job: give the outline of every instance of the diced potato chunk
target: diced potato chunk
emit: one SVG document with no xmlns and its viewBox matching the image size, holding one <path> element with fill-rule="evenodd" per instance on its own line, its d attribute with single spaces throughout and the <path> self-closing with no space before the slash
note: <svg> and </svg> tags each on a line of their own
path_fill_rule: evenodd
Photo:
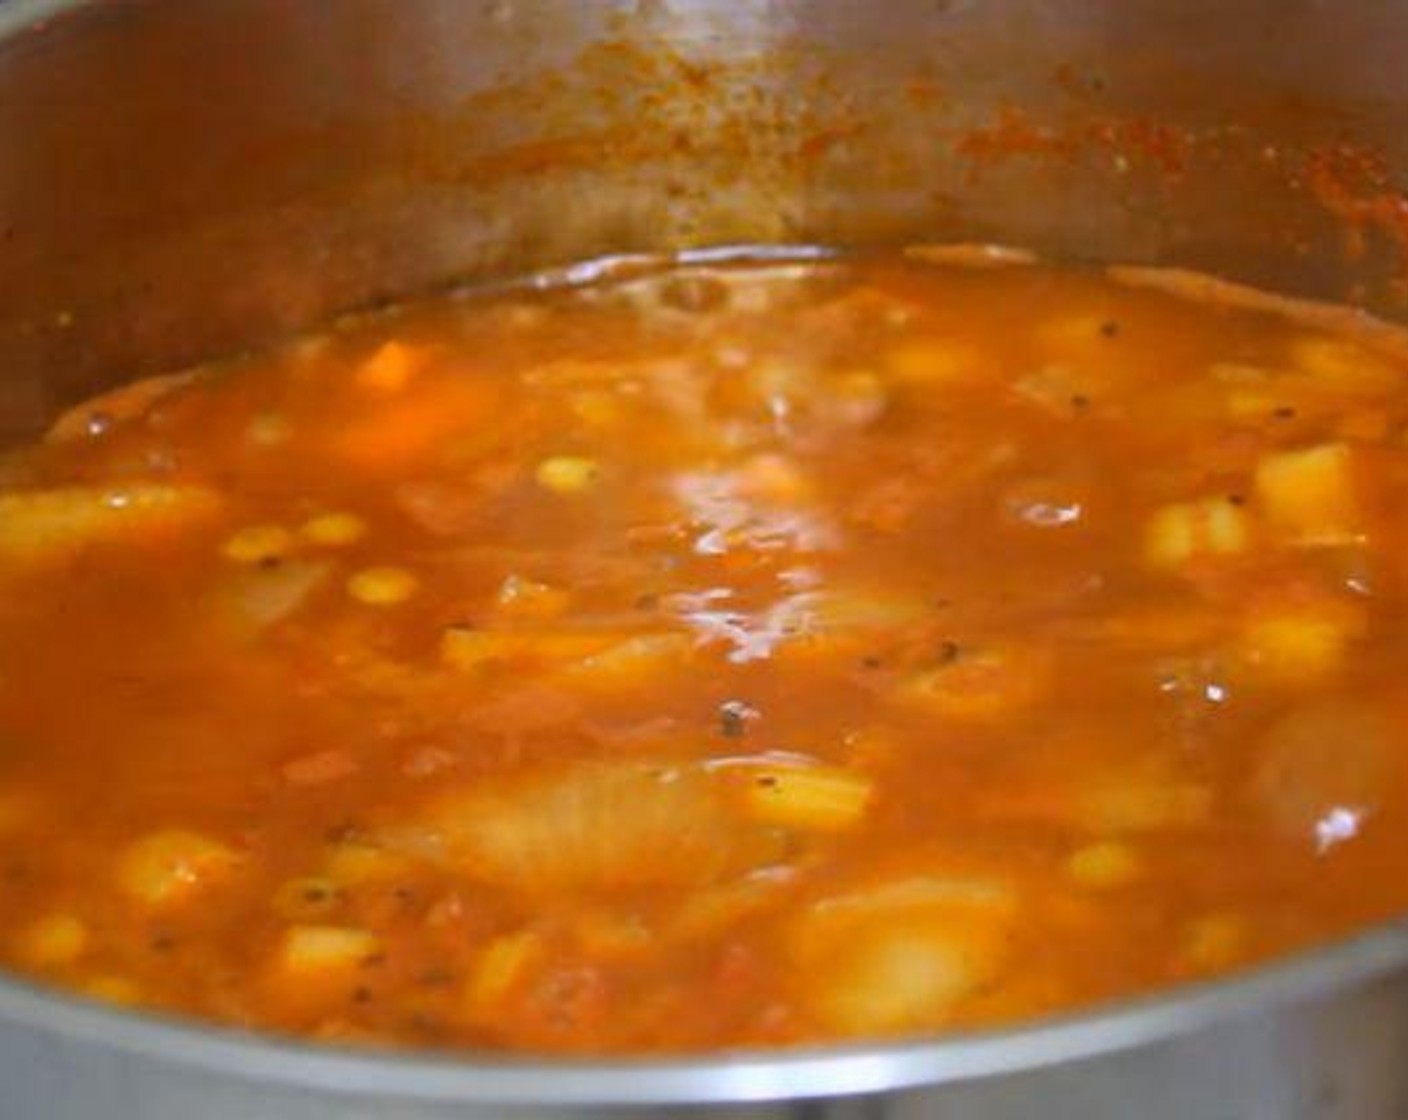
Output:
<svg viewBox="0 0 1408 1120">
<path fill-rule="evenodd" d="M 620 422 L 625 412 L 621 401 L 610 391 L 598 389 L 589 389 L 573 393 L 569 399 L 569 405 L 575 417 L 591 427 L 600 428 L 607 428 Z"/>
<path fill-rule="evenodd" d="M 350 841 L 331 845 L 323 863 L 323 875 L 340 888 L 354 887 L 368 883 L 385 882 L 405 873 L 408 867 L 408 861 L 405 855 L 372 844 Z"/>
<path fill-rule="evenodd" d="M 1286 406 L 1285 395 L 1276 393 L 1272 388 L 1238 386 L 1229 391 L 1226 400 L 1226 408 L 1229 416 L 1237 420 L 1263 421 L 1275 415 L 1277 410 Z"/>
<path fill-rule="evenodd" d="M 1079 359 L 1088 358 L 1108 350 L 1119 337 L 1121 324 L 1112 315 L 1085 313 L 1068 313 L 1049 317 L 1036 323 L 1034 332 L 1036 344 L 1056 357 L 1066 359 Z"/>
<path fill-rule="evenodd" d="M 1105 841 L 1086 845 L 1072 852 L 1066 863 L 1066 873 L 1076 885 L 1089 890 L 1101 891 L 1123 887 L 1136 880 L 1142 872 L 1141 862 L 1137 852 L 1129 845 L 1116 841 Z"/>
<path fill-rule="evenodd" d="M 26 963 L 33 967 L 44 969 L 56 968 L 71 964 L 81 956 L 89 943 L 89 931 L 87 925 L 75 915 L 66 913 L 55 913 L 40 919 L 25 929 L 20 936 L 18 948 L 19 954 Z"/>
<path fill-rule="evenodd" d="M 542 958 L 544 947 L 541 935 L 530 930 L 497 936 L 486 945 L 475 963 L 464 992 L 465 1011 L 474 1019 L 490 1018 L 529 976 L 535 964 Z"/>
<path fill-rule="evenodd" d="M 33 818 L 36 807 L 33 796 L 24 790 L 0 788 L 0 836 L 20 828 Z"/>
<path fill-rule="evenodd" d="M 80 487 L 0 493 L 0 556 L 13 560 L 38 560 L 66 553 L 101 540 L 114 540 L 178 528 L 209 519 L 220 507 L 216 494 L 202 487 L 155 484 L 131 484 L 108 487 Z"/>
<path fill-rule="evenodd" d="M 937 337 L 918 337 L 898 343 L 885 355 L 885 363 L 890 373 L 900 380 L 923 385 L 944 385 L 968 379 L 981 366 L 977 350 L 971 344 L 956 339 Z"/>
<path fill-rule="evenodd" d="M 1311 376 L 1318 386 L 1340 393 L 1375 396 L 1393 393 L 1402 383 L 1402 372 L 1387 359 L 1362 346 L 1346 340 L 1317 336 L 1300 339 L 1291 348 L 1292 358 L 1298 370 Z"/>
<path fill-rule="evenodd" d="M 212 588 L 209 605 L 215 628 L 226 637 L 237 642 L 252 641 L 302 608 L 329 576 L 331 569 L 328 563 L 292 560 L 273 566 L 243 566 L 227 574 Z"/>
<path fill-rule="evenodd" d="M 941 1026 L 952 1014 L 956 1004 L 990 979 L 999 961 L 1005 934 L 1014 910 L 1012 895 L 994 883 L 915 879 L 825 900 L 803 916 L 794 932 L 791 959 L 800 972 L 797 981 L 801 1005 L 830 1030 L 845 1035 L 871 1035 Z"/>
<path fill-rule="evenodd" d="M 1104 833 L 1133 833 L 1196 826 L 1208 818 L 1212 804 L 1211 791 L 1205 786 L 1154 773 L 1118 778 L 1109 778 L 1083 790 L 1079 798 L 1079 818 L 1093 831 Z"/>
<path fill-rule="evenodd" d="M 1057 749 L 1032 773 L 989 784 L 985 799 L 998 817 L 1044 823 L 1079 832 L 1097 843 L 1144 833 L 1199 828 L 1211 818 L 1214 802 L 1210 787 L 1186 779 L 1163 759 L 1132 760 L 1118 765 L 1082 753 L 1079 743 L 1056 737 Z"/>
<path fill-rule="evenodd" d="M 1089 406 L 1106 387 L 1107 382 L 1096 376 L 1087 368 L 1057 362 L 1046 364 L 1012 382 L 1012 392 L 1022 400 L 1063 418 Z"/>
<path fill-rule="evenodd" d="M 1360 408 L 1345 413 L 1336 425 L 1336 435 L 1346 441 L 1370 444 L 1381 442 L 1388 436 L 1391 427 L 1390 418 L 1384 409 Z"/>
<path fill-rule="evenodd" d="M 896 697 L 906 704 L 925 708 L 944 717 L 967 721 L 988 721 L 1005 719 L 1022 713 L 1044 694 L 1048 686 L 1052 666 L 1044 650 L 1009 646 L 959 651 L 958 655 L 946 663 L 913 675 L 900 682 Z"/>
<path fill-rule="evenodd" d="M 276 448 L 287 442 L 292 434 L 292 425 L 286 416 L 278 412 L 263 412 L 252 418 L 246 429 L 245 438 L 252 446 L 262 449 Z"/>
<path fill-rule="evenodd" d="M 1298 545 L 1315 546 L 1342 546 L 1362 540 L 1364 527 L 1354 472 L 1352 449 L 1344 443 L 1329 443 L 1305 449 L 1268 454 L 1258 465 L 1255 476 L 1255 491 L 1267 520 L 1280 537 Z"/>
<path fill-rule="evenodd" d="M 841 830 L 856 824 L 863 818 L 874 797 L 873 783 L 867 777 L 836 767 L 780 764 L 746 768 L 745 802 L 750 814 L 759 821 L 788 828 L 828 832 Z"/>
<path fill-rule="evenodd" d="M 368 357 L 356 371 L 355 380 L 360 388 L 374 393 L 393 394 L 405 389 L 422 364 L 423 354 L 396 340 L 391 340 L 382 345 Z"/>
<path fill-rule="evenodd" d="M 381 949 L 380 940 L 372 933 L 362 929 L 324 925 L 301 924 L 288 927 L 281 944 L 278 959 L 282 971 L 287 975 L 309 975 L 348 974 L 375 956 Z"/>
<path fill-rule="evenodd" d="M 118 857 L 117 883 L 132 898 L 149 906 L 164 906 L 182 901 L 228 876 L 236 865 L 238 858 L 234 851 L 224 844 L 202 834 L 182 829 L 166 829 L 151 833 L 128 846 Z"/>
<path fill-rule="evenodd" d="M 890 404 L 890 393 L 882 379 L 874 372 L 867 370 L 855 370 L 837 376 L 827 385 L 825 393 L 818 398 L 817 406 L 834 422 L 859 426 L 875 422 L 885 413 Z"/>
<path fill-rule="evenodd" d="M 483 425 L 490 420 L 498 397 L 496 388 L 489 380 L 472 376 L 460 376 L 429 383 L 419 380 L 402 392 L 368 402 L 364 412 L 325 432 L 332 451 L 348 465 L 369 472 L 401 472 L 434 459 L 443 452 L 447 441 L 483 430 Z"/>
<path fill-rule="evenodd" d="M 450 626 L 442 632 L 439 644 L 439 653 L 442 664 L 457 671 L 467 673 L 477 673 L 500 661 L 514 648 L 511 640 L 516 636 L 493 631 L 487 631 L 468 626 Z"/>
<path fill-rule="evenodd" d="M 694 648 L 694 638 L 683 633 L 636 634 L 588 654 L 563 670 L 575 686 L 599 690 L 623 691 L 641 687 L 685 666 Z"/>
<path fill-rule="evenodd" d="M 133 1007 L 142 1000 L 142 990 L 139 984 L 131 978 L 113 975 L 101 975 L 92 978 L 82 985 L 80 991 L 89 998 L 120 1007 Z"/>
<path fill-rule="evenodd" d="M 1158 509 L 1146 524 L 1144 545 L 1145 559 L 1155 569 L 1174 570 L 1192 561 L 1205 558 L 1233 556 L 1247 551 L 1252 539 L 1250 522 L 1244 510 L 1224 497 L 1169 505 Z"/>
<path fill-rule="evenodd" d="M 855 1035 L 920 1028 L 942 1022 L 946 1009 L 986 979 L 988 970 L 971 958 L 960 940 L 935 928 L 922 930 L 897 926 L 874 933 L 845 958 L 836 962 L 834 973 L 823 981 L 827 990 L 814 999 L 816 1009 L 832 1028 Z"/>
<path fill-rule="evenodd" d="M 1243 954 L 1247 940 L 1247 928 L 1245 920 L 1235 913 L 1219 911 L 1204 915 L 1190 923 L 1183 937 L 1183 956 L 1186 963 L 1198 970 L 1219 970 L 1234 964 Z"/>
<path fill-rule="evenodd" d="M 784 504 L 804 503 L 813 497 L 814 489 L 809 478 L 795 458 L 777 453 L 765 453 L 752 456 L 737 471 L 737 488 L 740 496 L 750 500 Z"/>
<path fill-rule="evenodd" d="M 510 574 L 500 586 L 496 599 L 500 612 L 513 617 L 541 619 L 556 617 L 564 611 L 571 601 L 571 595 L 567 591 L 533 579 L 516 574 Z"/>
<path fill-rule="evenodd" d="M 1272 609 L 1257 609 L 1242 627 L 1240 646 L 1244 660 L 1262 678 L 1280 684 L 1308 684 L 1323 678 L 1340 667 L 1349 644 L 1364 633 L 1366 622 L 1363 612 L 1356 605 L 1332 600 L 1296 603 Z"/>
<path fill-rule="evenodd" d="M 466 626 L 450 626 L 441 634 L 439 653 L 442 663 L 459 672 L 474 674 L 502 665 L 528 665 L 544 667 L 566 667 L 629 639 L 612 632 L 583 632 L 551 630 L 489 630 Z"/>
</svg>

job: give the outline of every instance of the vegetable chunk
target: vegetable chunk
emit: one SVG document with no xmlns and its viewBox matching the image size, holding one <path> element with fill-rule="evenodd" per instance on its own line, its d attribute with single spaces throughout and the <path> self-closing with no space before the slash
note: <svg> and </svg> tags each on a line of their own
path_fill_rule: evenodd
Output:
<svg viewBox="0 0 1408 1120">
<path fill-rule="evenodd" d="M 920 878 L 882 884 L 818 903 L 798 922 L 792 944 L 805 1004 L 830 1030 L 847 1036 L 881 1034 L 935 1027 L 946 1021 L 958 1003 L 991 977 L 1001 958 L 1004 929 L 1015 912 L 1015 899 L 1002 885 L 988 881 Z"/>
<path fill-rule="evenodd" d="M 1289 543 L 1306 546 L 1341 546 L 1356 543 L 1364 537 L 1364 522 L 1354 471 L 1354 453 L 1346 443 L 1333 443 L 1266 456 L 1257 467 L 1255 481 L 1257 496 L 1273 529 Z"/>
<path fill-rule="evenodd" d="M 233 850 L 221 842 L 196 832 L 183 829 L 167 829 L 152 833 L 131 844 L 120 854 L 117 867 L 117 884 L 135 900 L 151 907 L 160 907 L 182 902 L 227 878 L 237 865 L 238 858 Z"/>
<path fill-rule="evenodd" d="M 734 812 L 717 776 L 697 767 L 623 762 L 574 767 L 445 798 L 430 807 L 425 816 L 393 841 L 425 852 L 479 878 L 523 891 L 603 891 L 654 886 L 679 887 L 709 883 L 766 862 L 779 848 L 766 830 L 749 825 Z"/>
<path fill-rule="evenodd" d="M 48 490 L 19 491 L 0 494 L 0 557 L 12 562 L 49 560 L 97 542 L 135 540 L 150 534 L 179 530 L 210 521 L 219 511 L 220 501 L 212 491 L 201 487 L 154 484 L 134 484 L 108 487 L 76 487 Z"/>
</svg>

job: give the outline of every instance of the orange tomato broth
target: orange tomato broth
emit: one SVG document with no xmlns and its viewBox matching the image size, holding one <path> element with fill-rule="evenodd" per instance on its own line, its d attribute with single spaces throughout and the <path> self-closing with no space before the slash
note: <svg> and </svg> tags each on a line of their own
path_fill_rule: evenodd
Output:
<svg viewBox="0 0 1408 1120">
<path fill-rule="evenodd" d="M 582 1053 L 671 1052 L 881 1036 L 1000 1024 L 1228 971 L 1395 914 L 1408 900 L 1407 530 L 1395 516 L 1408 490 L 1408 340 L 1351 310 L 1306 307 L 1184 274 L 1051 267 L 978 251 L 905 254 L 604 269 L 592 284 L 527 284 L 356 317 L 263 353 L 119 390 L 73 411 L 0 471 L 0 953 L 11 968 L 102 999 L 338 1041 Z"/>
</svg>

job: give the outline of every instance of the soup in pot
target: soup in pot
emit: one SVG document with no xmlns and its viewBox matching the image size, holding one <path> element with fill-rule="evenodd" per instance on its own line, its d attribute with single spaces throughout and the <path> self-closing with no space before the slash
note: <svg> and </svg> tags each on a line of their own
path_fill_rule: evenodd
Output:
<svg viewBox="0 0 1408 1120">
<path fill-rule="evenodd" d="M 0 958 L 13 969 L 93 998 L 345 1042 L 583 1053 L 683 1052 L 900 1035 L 1001 1024 L 1234 970 L 1396 913 L 1408 902 L 1408 544 L 1408 335 L 1353 312 L 1294 304 L 1189 274 L 1053 267 L 983 250 L 918 250 L 890 255 L 627 261 L 349 319 L 266 352 L 128 386 L 77 408 L 0 468 Z"/>
</svg>

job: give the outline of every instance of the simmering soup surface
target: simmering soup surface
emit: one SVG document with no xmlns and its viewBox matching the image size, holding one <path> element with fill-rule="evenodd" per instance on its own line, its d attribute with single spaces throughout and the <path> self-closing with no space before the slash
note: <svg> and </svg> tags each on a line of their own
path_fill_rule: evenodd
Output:
<svg viewBox="0 0 1408 1120">
<path fill-rule="evenodd" d="M 1177 274 L 1078 271 L 933 250 L 885 257 L 603 269 L 591 284 L 527 285 L 353 319 L 270 352 L 128 387 L 76 410 L 0 469 L 0 950 L 10 967 L 95 997 L 329 1039 L 561 1052 L 675 1051 L 881 1036 L 1002 1023 L 1227 971 L 1389 915 L 1408 904 L 1408 525 L 1408 341 L 1386 325 Z"/>
</svg>

